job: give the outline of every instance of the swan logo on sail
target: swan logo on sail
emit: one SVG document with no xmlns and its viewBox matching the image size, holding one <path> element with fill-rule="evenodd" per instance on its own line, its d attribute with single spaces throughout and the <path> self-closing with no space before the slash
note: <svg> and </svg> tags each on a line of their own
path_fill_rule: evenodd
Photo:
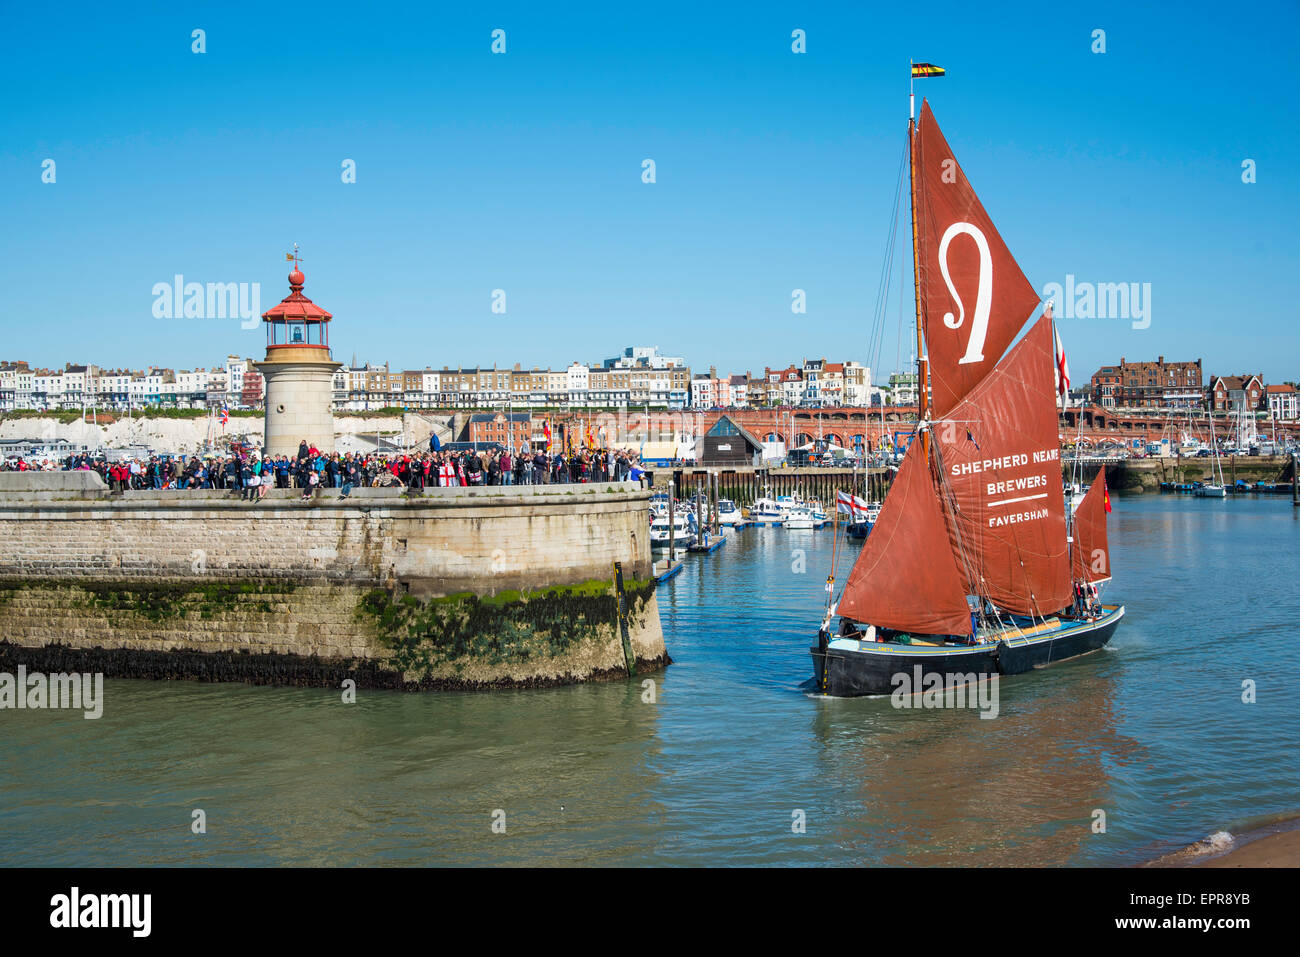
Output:
<svg viewBox="0 0 1300 957">
<path fill-rule="evenodd" d="M 955 330 L 962 327 L 965 317 L 964 303 L 953 282 L 949 271 L 948 258 L 949 247 L 954 238 L 961 235 L 968 235 L 975 241 L 979 255 L 979 277 L 977 295 L 971 329 L 965 353 L 958 364 L 983 362 L 983 348 L 988 329 L 992 298 L 992 258 L 987 238 L 977 226 L 967 222 L 955 222 L 944 232 L 938 251 L 941 273 L 951 296 L 956 303 L 958 311 L 956 318 L 950 310 L 944 314 L 943 321 L 947 328 Z"/>
</svg>

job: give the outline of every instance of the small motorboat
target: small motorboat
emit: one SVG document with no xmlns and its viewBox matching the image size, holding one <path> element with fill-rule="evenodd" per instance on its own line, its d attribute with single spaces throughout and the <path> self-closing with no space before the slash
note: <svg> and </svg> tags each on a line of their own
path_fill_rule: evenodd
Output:
<svg viewBox="0 0 1300 957">
<path fill-rule="evenodd" d="M 813 511 L 808 506 L 796 506 L 790 510 L 782 525 L 787 529 L 813 529 L 817 527 Z"/>
<path fill-rule="evenodd" d="M 730 526 L 742 525 L 746 522 L 742 511 L 733 501 L 725 499 L 718 499 L 717 511 L 719 525 Z"/>
<path fill-rule="evenodd" d="M 673 517 L 671 527 L 671 540 L 674 547 L 686 548 L 694 544 L 696 540 L 694 516 L 690 512 L 676 511 Z M 667 548 L 670 543 L 670 525 L 668 516 L 661 516 L 654 519 L 650 528 L 650 544 L 652 548 Z"/>
<path fill-rule="evenodd" d="M 748 521 L 761 525 L 778 525 L 784 523 L 785 515 L 774 499 L 764 497 L 756 500 L 749 508 Z"/>
</svg>

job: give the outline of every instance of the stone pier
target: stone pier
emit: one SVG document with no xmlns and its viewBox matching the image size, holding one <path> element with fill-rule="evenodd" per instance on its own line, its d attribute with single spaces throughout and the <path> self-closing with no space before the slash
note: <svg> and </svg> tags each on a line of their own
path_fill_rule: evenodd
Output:
<svg viewBox="0 0 1300 957">
<path fill-rule="evenodd" d="M 94 670 L 110 675 L 332 686 L 350 677 L 361 686 L 413 689 L 475 689 L 541 686 L 628 675 L 614 585 L 614 562 L 623 570 L 631 646 L 638 673 L 659 668 L 668 663 L 653 587 L 647 517 L 648 492 L 628 483 L 430 490 L 412 497 L 384 489 L 358 489 L 344 502 L 331 489 L 304 503 L 296 491 L 278 489 L 256 504 L 217 490 L 109 493 L 94 473 L 0 473 L 0 670 Z"/>
</svg>

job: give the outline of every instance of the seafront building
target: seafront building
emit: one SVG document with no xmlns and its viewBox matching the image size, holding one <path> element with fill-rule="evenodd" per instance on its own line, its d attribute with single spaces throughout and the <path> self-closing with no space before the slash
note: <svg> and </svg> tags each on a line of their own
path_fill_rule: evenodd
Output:
<svg viewBox="0 0 1300 957">
<path fill-rule="evenodd" d="M 694 372 L 683 357 L 663 354 L 657 346 L 632 346 L 615 356 L 587 364 L 576 360 L 559 369 L 523 366 L 398 368 L 353 359 L 338 366 L 330 381 L 331 411 L 361 413 L 392 409 L 513 412 L 657 411 L 869 408 L 909 409 L 917 405 L 916 372 L 894 372 L 877 385 L 870 368 L 854 360 L 832 361 L 825 357 L 806 357 L 788 365 L 728 374 L 715 366 Z M 38 369 L 23 361 L 0 361 L 0 414 L 21 410 L 62 410 L 227 409 L 261 410 L 265 408 L 265 383 L 255 360 L 232 355 L 211 367 L 119 369 L 70 362 L 62 369 Z M 1294 382 L 1267 384 L 1259 374 L 1203 376 L 1202 360 L 1168 361 L 1162 355 L 1153 362 L 1127 360 L 1101 367 L 1088 380 L 1079 379 L 1071 392 L 1071 406 L 1101 409 L 1112 419 L 1128 414 L 1157 415 L 1173 410 L 1257 414 L 1279 423 L 1300 421 L 1300 395 Z"/>
<path fill-rule="evenodd" d="M 1090 397 L 1094 404 L 1104 408 L 1204 408 L 1206 400 L 1203 385 L 1202 360 L 1166 362 L 1162 355 L 1154 362 L 1130 362 L 1122 356 L 1119 365 L 1103 365 L 1090 379 Z"/>
<path fill-rule="evenodd" d="M 790 406 L 825 407 L 891 403 L 887 390 L 872 389 L 870 369 L 855 361 L 805 360 L 778 373 L 719 375 L 716 368 L 695 376 L 683 357 L 662 355 L 656 346 L 629 347 L 620 355 L 590 364 L 574 361 L 563 369 L 512 367 L 429 367 L 405 370 L 353 360 L 336 368 L 330 383 L 332 409 L 337 412 L 361 412 L 395 408 L 457 410 L 668 410 Z M 103 409 L 257 409 L 265 406 L 264 363 L 231 355 L 218 367 L 175 370 L 155 367 L 144 370 L 112 369 L 69 363 L 61 370 L 34 369 L 26 361 L 0 362 L 0 411 Z"/>
</svg>

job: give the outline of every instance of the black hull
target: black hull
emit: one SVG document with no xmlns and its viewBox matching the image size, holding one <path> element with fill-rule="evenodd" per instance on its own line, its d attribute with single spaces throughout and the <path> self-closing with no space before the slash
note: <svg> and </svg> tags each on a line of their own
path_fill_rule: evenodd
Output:
<svg viewBox="0 0 1300 957">
<path fill-rule="evenodd" d="M 904 651 L 895 653 L 844 650 L 815 646 L 810 649 L 813 660 L 816 691 L 836 697 L 849 697 L 892 694 L 896 687 L 895 678 L 900 672 L 912 677 L 919 665 L 922 679 L 933 673 L 944 677 L 974 674 L 980 676 L 1021 674 L 1034 668 L 1080 656 L 1099 649 L 1109 642 L 1123 615 L 1123 607 L 1110 611 L 1090 627 L 1072 628 L 1056 636 L 1019 644 L 998 643 L 994 645 L 910 653 Z"/>
</svg>

